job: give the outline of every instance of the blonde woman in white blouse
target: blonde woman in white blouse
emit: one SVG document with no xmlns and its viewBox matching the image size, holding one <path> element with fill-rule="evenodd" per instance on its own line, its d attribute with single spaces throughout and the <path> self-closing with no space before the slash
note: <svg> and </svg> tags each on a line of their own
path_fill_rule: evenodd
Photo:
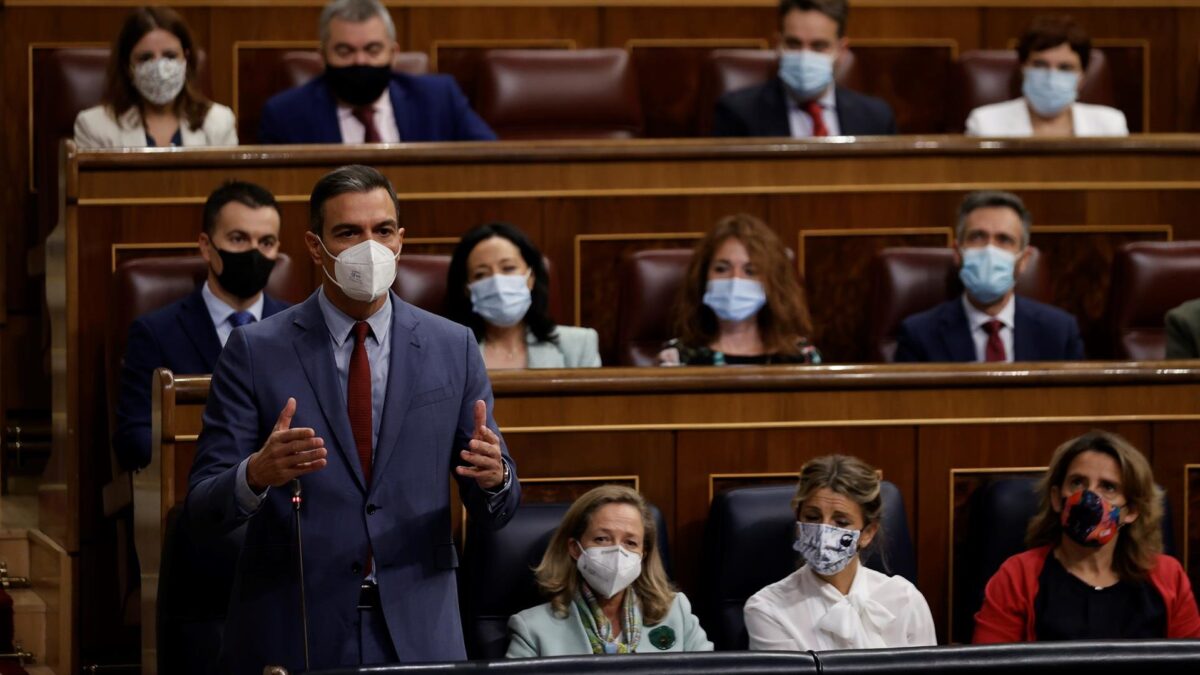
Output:
<svg viewBox="0 0 1200 675">
<path fill-rule="evenodd" d="M 878 538 L 882 507 L 880 480 L 874 469 L 856 458 L 836 455 L 813 459 L 804 465 L 792 506 L 797 518 L 797 540 L 794 546 L 805 563 L 791 575 L 758 591 L 745 605 L 744 614 L 751 650 L 796 651 L 920 646 L 937 644 L 932 619 L 925 597 L 908 581 L 901 576 L 889 576 L 861 565 L 858 553 Z"/>
</svg>

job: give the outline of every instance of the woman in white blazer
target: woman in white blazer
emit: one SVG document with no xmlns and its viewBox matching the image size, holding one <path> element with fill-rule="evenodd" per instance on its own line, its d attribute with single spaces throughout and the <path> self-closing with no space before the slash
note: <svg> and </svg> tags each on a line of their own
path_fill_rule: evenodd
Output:
<svg viewBox="0 0 1200 675">
<path fill-rule="evenodd" d="M 713 647 L 692 611 L 686 596 L 673 590 L 666 576 L 657 547 L 658 540 L 654 520 L 643 497 L 633 489 L 617 485 L 605 485 L 592 489 L 575 501 L 556 530 L 535 573 L 539 587 L 551 600 L 512 616 L 509 621 L 510 643 L 506 657 L 523 658 L 570 655 L 712 651 Z"/>
<path fill-rule="evenodd" d="M 1107 106 L 1080 103 L 1076 101 L 1088 65 L 1091 51 L 1090 39 L 1080 26 L 1067 17 L 1044 17 L 1036 20 L 1020 39 L 1017 49 L 1022 69 L 1022 97 L 1013 100 L 982 106 L 970 112 L 966 125 L 966 134 L 974 136 L 1012 137 L 1047 136 L 1125 136 L 1129 134 L 1124 113 Z"/>
<path fill-rule="evenodd" d="M 75 120 L 74 138 L 80 148 L 99 148 L 165 146 L 237 146 L 236 123 L 231 109 L 207 100 L 197 87 L 195 56 L 190 32 L 181 17 L 170 8 L 143 7 L 134 10 L 125 22 L 112 48 L 103 103 L 80 113 Z"/>
<path fill-rule="evenodd" d="M 598 335 L 594 329 L 556 325 L 548 314 L 549 278 L 542 255 L 523 232 L 507 223 L 489 223 L 474 228 L 465 234 L 455 248 L 447 274 L 447 305 L 449 317 L 474 331 L 486 366 L 490 369 L 599 367 Z"/>
</svg>

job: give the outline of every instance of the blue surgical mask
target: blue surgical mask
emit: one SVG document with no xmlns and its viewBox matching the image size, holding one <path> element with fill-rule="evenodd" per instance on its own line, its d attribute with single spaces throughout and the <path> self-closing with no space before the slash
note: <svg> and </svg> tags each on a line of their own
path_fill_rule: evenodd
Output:
<svg viewBox="0 0 1200 675">
<path fill-rule="evenodd" d="M 711 309 L 721 320 L 736 322 L 745 320 L 755 315 L 766 302 L 766 296 L 762 284 L 756 281 L 742 278 L 726 278 L 709 280 L 702 302 Z"/>
<path fill-rule="evenodd" d="M 495 274 L 472 283 L 468 286 L 472 303 L 473 311 L 489 323 L 496 326 L 507 327 L 515 325 L 523 319 L 531 305 L 531 292 L 527 283 L 530 274 L 507 275 Z"/>
<path fill-rule="evenodd" d="M 992 245 L 984 247 L 966 248 L 961 250 L 963 262 L 959 277 L 968 293 L 977 300 L 986 304 L 993 303 L 1003 297 L 1015 285 L 1015 266 L 1018 255 Z"/>
<path fill-rule="evenodd" d="M 1063 71 L 1040 67 L 1030 67 L 1023 70 L 1023 95 L 1036 114 L 1047 118 L 1056 116 L 1076 100 L 1079 82 L 1079 73 Z"/>
<path fill-rule="evenodd" d="M 790 91 L 801 100 L 810 100 L 822 94 L 833 80 L 833 70 L 834 60 L 831 55 L 807 50 L 790 50 L 781 52 L 778 75 Z"/>
</svg>

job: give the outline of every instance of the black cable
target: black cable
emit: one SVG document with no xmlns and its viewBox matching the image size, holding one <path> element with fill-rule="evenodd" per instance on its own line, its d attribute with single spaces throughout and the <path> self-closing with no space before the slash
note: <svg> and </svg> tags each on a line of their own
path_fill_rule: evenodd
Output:
<svg viewBox="0 0 1200 675">
<path fill-rule="evenodd" d="M 301 608 L 302 632 L 304 655 L 304 667 L 306 673 L 310 668 L 306 597 L 300 514 L 302 500 L 300 480 L 297 478 L 292 480 L 292 501 L 294 514 L 296 545 L 297 543 L 297 563 L 299 592 Z"/>
</svg>

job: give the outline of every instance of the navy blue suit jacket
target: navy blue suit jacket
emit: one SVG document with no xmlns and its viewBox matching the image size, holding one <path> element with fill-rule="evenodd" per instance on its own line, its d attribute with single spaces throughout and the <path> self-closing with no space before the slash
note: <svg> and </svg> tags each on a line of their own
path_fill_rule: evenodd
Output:
<svg viewBox="0 0 1200 675">
<path fill-rule="evenodd" d="M 786 137 L 791 135 L 784 83 L 777 76 L 765 83 L 727 93 L 718 100 L 714 113 L 713 135 L 728 137 Z M 895 135 L 897 131 L 894 115 L 889 105 L 883 100 L 837 86 L 835 92 L 836 108 L 841 135 Z"/>
<path fill-rule="evenodd" d="M 391 103 L 402 142 L 497 140 L 494 132 L 472 109 L 453 78 L 447 75 L 415 76 L 393 73 L 389 89 Z M 343 143 L 337 116 L 337 102 L 322 75 L 301 86 L 278 94 L 268 100 L 262 111 L 258 141 L 262 144 L 337 144 Z"/>
<path fill-rule="evenodd" d="M 153 371 L 159 367 L 167 368 L 178 374 L 207 374 L 213 371 L 222 347 L 199 286 L 193 293 L 160 309 L 138 317 L 130 327 L 120 374 L 113 444 L 119 461 L 124 468 L 131 470 L 145 467 L 151 461 L 151 392 Z M 263 318 L 284 310 L 288 305 L 269 296 L 264 296 Z"/>
<path fill-rule="evenodd" d="M 975 362 L 977 357 L 962 299 L 958 297 L 907 318 L 902 323 L 897 337 L 896 362 Z M 1084 358 L 1083 346 L 1076 319 L 1066 311 L 1020 296 L 1015 296 L 1013 339 L 1015 361 L 1052 361 L 1079 360 Z"/>
<path fill-rule="evenodd" d="M 289 396 L 298 400 L 292 427 L 312 427 L 328 449 L 326 468 L 302 478 L 304 501 L 302 514 L 311 668 L 358 665 L 358 603 L 363 565 L 371 553 L 389 635 L 401 662 L 453 661 L 466 659 L 456 588 L 457 556 L 451 530 L 450 474 L 458 478 L 459 492 L 471 518 L 499 529 L 513 516 L 521 494 L 514 467 L 501 438 L 501 448 L 512 472 L 512 485 L 497 508 L 488 509 L 486 492 L 472 479 L 459 479 L 453 470 L 474 432 L 474 402 L 485 400 L 489 425 L 497 434 L 490 383 L 475 339 L 470 329 L 405 303 L 393 293 L 390 366 L 370 485 L 365 484 L 335 363 L 330 336 L 315 293 L 307 301 L 266 320 L 235 330 L 221 353 L 213 378 L 190 478 L 186 507 L 192 525 L 229 529 L 245 521 L 247 530 L 225 625 L 221 672 L 258 675 L 266 664 L 282 664 L 290 670 L 302 669 L 303 657 L 290 489 L 269 489 L 259 509 L 247 518 L 238 509 L 235 490 L 238 464 L 264 444 Z"/>
</svg>

